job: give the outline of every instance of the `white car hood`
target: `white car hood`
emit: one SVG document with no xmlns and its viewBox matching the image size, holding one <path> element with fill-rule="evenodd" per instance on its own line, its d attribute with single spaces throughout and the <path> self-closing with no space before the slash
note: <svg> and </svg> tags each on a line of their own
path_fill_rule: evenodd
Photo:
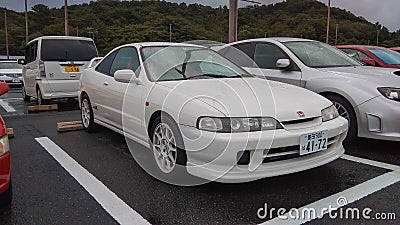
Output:
<svg viewBox="0 0 400 225">
<path fill-rule="evenodd" d="M 234 117 L 247 117 L 270 116 L 275 118 L 280 121 L 288 121 L 321 116 L 321 110 L 331 105 L 330 101 L 310 91 L 287 84 L 265 80 L 258 78 L 231 78 L 229 79 L 201 79 L 181 81 L 170 81 L 158 82 L 157 85 L 161 85 L 172 89 L 171 93 L 175 92 L 180 95 L 186 95 L 188 99 L 196 99 L 201 101 L 218 110 L 227 116 Z M 298 111 L 304 112 L 305 118 L 299 118 Z"/>
<path fill-rule="evenodd" d="M 345 67 L 323 68 L 317 69 L 323 72 L 333 73 L 338 75 L 371 81 L 382 86 L 395 87 L 400 87 L 400 70 L 396 69 L 383 68 L 366 66 L 357 66 L 353 67 Z M 394 74 L 397 73 L 398 75 Z"/>
</svg>

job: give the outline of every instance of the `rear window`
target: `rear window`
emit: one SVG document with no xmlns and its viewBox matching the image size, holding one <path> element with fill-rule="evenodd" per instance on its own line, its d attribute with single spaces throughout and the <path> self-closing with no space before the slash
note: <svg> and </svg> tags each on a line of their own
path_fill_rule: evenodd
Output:
<svg viewBox="0 0 400 225">
<path fill-rule="evenodd" d="M 98 56 L 96 48 L 93 41 L 81 40 L 48 39 L 47 39 L 43 39 L 41 49 L 41 59 L 44 61 L 89 61 L 93 58 Z"/>
</svg>

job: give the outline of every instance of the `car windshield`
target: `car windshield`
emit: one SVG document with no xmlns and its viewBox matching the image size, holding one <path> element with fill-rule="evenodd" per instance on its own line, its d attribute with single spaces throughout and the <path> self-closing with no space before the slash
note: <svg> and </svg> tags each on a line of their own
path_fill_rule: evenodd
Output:
<svg viewBox="0 0 400 225">
<path fill-rule="evenodd" d="M 397 52 L 389 49 L 379 48 L 369 48 L 368 50 L 378 57 L 380 59 L 387 64 L 394 65 L 400 65 L 400 53 Z"/>
<path fill-rule="evenodd" d="M 251 76 L 242 69 L 214 51 L 205 48 L 190 46 L 152 46 L 148 47 L 143 47 L 141 50 L 144 63 L 150 81 L 186 80 L 191 79 L 229 78 L 245 76 Z"/>
<path fill-rule="evenodd" d="M 0 69 L 22 69 L 22 66 L 16 62 L 0 62 Z"/>
<path fill-rule="evenodd" d="M 320 42 L 312 41 L 297 41 L 293 42 L 288 42 L 283 44 L 291 51 L 306 65 L 310 67 L 316 68 L 339 67 L 356 66 L 360 66 L 361 64 L 341 51 L 329 45 Z"/>
</svg>

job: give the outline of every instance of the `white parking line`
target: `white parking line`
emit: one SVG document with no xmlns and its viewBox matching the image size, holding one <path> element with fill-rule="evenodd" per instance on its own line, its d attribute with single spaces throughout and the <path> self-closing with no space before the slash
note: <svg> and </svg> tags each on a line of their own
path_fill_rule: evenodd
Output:
<svg viewBox="0 0 400 225">
<path fill-rule="evenodd" d="M 101 182 L 78 163 L 47 137 L 34 138 L 69 174 L 76 179 L 81 186 L 85 188 L 88 193 L 107 211 L 115 220 L 121 224 L 151 224 L 146 220 L 139 214 L 130 207 L 123 201 L 114 193 L 109 189 Z"/>
<path fill-rule="evenodd" d="M 16 110 L 7 102 L 2 99 L 0 99 L 0 105 L 8 112 L 15 112 Z"/>
<path fill-rule="evenodd" d="M 324 209 L 340 208 L 359 200 L 371 194 L 391 185 L 400 181 L 400 171 L 392 171 L 379 176 L 360 184 L 343 191 L 300 208 L 295 211 L 300 212 L 309 212 L 309 209 L 315 210 L 315 214 L 310 216 L 307 218 L 291 218 L 287 212 L 285 215 L 288 219 L 282 219 L 278 217 L 271 220 L 265 222 L 264 225 L 279 224 L 302 224 L 321 217 L 330 212 Z M 339 199 L 346 200 L 344 201 L 339 202 Z"/>
<path fill-rule="evenodd" d="M 340 158 L 351 161 L 368 165 L 382 168 L 392 170 L 400 170 L 400 166 L 389 164 L 372 160 L 362 158 L 349 155 L 344 155 Z"/>
</svg>

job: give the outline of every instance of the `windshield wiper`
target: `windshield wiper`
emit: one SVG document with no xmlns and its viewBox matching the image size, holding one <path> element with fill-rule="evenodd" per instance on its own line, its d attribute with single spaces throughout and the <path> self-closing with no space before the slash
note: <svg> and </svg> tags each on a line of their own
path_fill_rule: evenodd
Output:
<svg viewBox="0 0 400 225">
<path fill-rule="evenodd" d="M 200 74 L 198 75 L 192 76 L 184 78 L 184 79 L 188 80 L 191 79 L 195 79 L 201 77 L 219 78 L 240 78 L 245 76 L 239 75 L 229 76 L 225 75 L 211 74 Z"/>
</svg>

